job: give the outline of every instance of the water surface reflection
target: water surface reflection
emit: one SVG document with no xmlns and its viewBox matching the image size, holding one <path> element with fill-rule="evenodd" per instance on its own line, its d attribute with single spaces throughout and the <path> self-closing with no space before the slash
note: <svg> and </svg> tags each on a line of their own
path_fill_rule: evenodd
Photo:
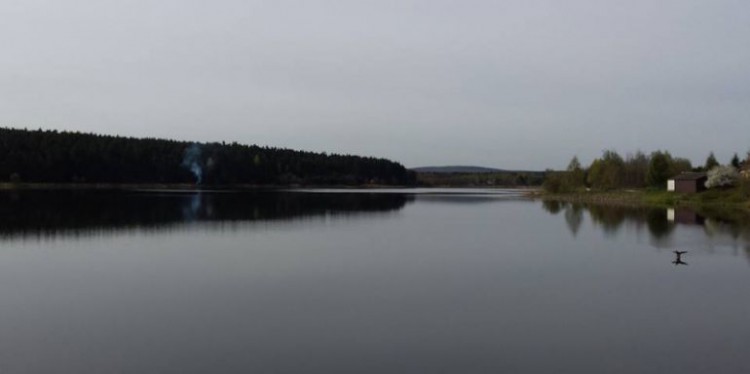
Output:
<svg viewBox="0 0 750 374">
<path fill-rule="evenodd" d="M 83 235 L 106 231 L 151 230 L 162 230 L 188 224 L 208 224 L 217 225 L 257 221 L 281 220 L 324 219 L 335 217 L 345 217 L 349 219 L 362 214 L 389 214 L 401 209 L 414 198 L 404 194 L 318 194 L 272 191 L 239 192 L 119 191 L 12 191 L 0 193 L 0 238 L 35 237 L 46 237 L 62 235 Z"/>
<path fill-rule="evenodd" d="M 613 239 L 624 232 L 639 234 L 646 232 L 650 243 L 658 249 L 689 248 L 704 253 L 728 253 L 736 255 L 741 251 L 750 256 L 750 218 L 745 211 L 737 210 L 693 210 L 686 207 L 670 208 L 628 207 L 604 205 L 595 205 L 554 201 L 543 201 L 542 208 L 552 215 L 562 215 L 570 232 L 574 238 L 578 236 L 582 226 L 588 221 L 605 236 Z"/>
<path fill-rule="evenodd" d="M 223 193 L 109 192 L 25 192 L 0 196 L 0 373 L 557 373 L 749 373 L 747 357 L 750 269 L 743 256 L 747 229 L 733 220 L 722 221 L 702 211 L 702 219 L 691 219 L 678 211 L 609 208 L 557 203 L 540 204 L 499 194 L 449 191 L 358 191 L 348 194 L 338 191 Z"/>
</svg>

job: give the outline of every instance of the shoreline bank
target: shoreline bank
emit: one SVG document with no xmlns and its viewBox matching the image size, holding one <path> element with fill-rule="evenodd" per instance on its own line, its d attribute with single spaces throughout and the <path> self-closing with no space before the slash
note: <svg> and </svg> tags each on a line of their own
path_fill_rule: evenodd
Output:
<svg viewBox="0 0 750 374">
<path fill-rule="evenodd" d="M 664 191 L 633 190 L 603 191 L 584 191 L 568 193 L 549 193 L 542 191 L 529 194 L 528 197 L 538 200 L 602 205 L 644 207 L 659 207 L 670 208 L 679 207 L 702 208 L 720 208 L 750 210 L 750 199 L 745 191 L 735 188 L 726 190 L 712 190 L 689 194 Z"/>
</svg>

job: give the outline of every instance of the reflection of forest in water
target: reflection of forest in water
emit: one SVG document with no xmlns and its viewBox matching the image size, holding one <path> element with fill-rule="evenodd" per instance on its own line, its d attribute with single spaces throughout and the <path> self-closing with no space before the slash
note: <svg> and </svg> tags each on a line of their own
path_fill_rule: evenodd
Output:
<svg viewBox="0 0 750 374">
<path fill-rule="evenodd" d="M 679 246 L 686 246 L 706 252 L 715 252 L 727 247 L 734 253 L 740 249 L 750 255 L 750 217 L 746 212 L 739 210 L 705 210 L 695 211 L 684 207 L 667 209 L 663 208 L 610 206 L 606 205 L 592 205 L 554 201 L 543 201 L 543 209 L 554 215 L 561 214 L 564 218 L 568 228 L 573 236 L 577 236 L 587 215 L 594 227 L 601 229 L 608 236 L 614 236 L 625 228 L 632 228 L 639 233 L 645 228 L 652 244 L 658 248 L 667 248 Z M 693 236 L 680 238 L 681 229 L 687 230 Z M 702 235 L 695 235 L 696 231 Z"/>
<path fill-rule="evenodd" d="M 319 194 L 271 191 L 228 193 L 194 192 L 188 193 L 105 191 L 12 191 L 0 193 L 0 237 L 31 236 L 49 236 L 61 234 L 80 234 L 105 230 L 156 229 L 192 222 L 211 222 L 216 223 L 319 218 L 384 213 L 400 210 L 414 198 L 400 194 Z"/>
</svg>

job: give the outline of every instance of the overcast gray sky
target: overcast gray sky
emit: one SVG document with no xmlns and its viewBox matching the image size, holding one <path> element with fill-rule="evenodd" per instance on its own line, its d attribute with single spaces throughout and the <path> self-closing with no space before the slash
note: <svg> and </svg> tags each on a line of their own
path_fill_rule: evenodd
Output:
<svg viewBox="0 0 750 374">
<path fill-rule="evenodd" d="M 627 151 L 665 149 L 701 164 L 711 149 L 723 163 L 736 151 L 743 155 L 750 147 L 750 0 L 695 0 L 413 1 L 405 0 L 203 1 L 173 0 L 4 0 L 0 6 L 0 125 L 206 141 L 227 141 L 311 150 L 388 157 L 410 166 L 467 164 L 519 169 L 562 168 L 576 154 L 586 165 L 605 148 Z"/>
</svg>

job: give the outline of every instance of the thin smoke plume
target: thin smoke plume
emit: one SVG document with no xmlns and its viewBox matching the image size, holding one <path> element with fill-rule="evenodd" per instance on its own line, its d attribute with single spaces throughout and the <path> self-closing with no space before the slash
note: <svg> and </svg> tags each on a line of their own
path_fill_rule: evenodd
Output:
<svg viewBox="0 0 750 374">
<path fill-rule="evenodd" d="M 201 156 L 201 149 L 199 144 L 192 144 L 190 147 L 186 148 L 184 154 L 183 158 L 182 167 L 187 169 L 195 175 L 197 185 L 202 183 L 203 170 L 200 164 Z"/>
</svg>

